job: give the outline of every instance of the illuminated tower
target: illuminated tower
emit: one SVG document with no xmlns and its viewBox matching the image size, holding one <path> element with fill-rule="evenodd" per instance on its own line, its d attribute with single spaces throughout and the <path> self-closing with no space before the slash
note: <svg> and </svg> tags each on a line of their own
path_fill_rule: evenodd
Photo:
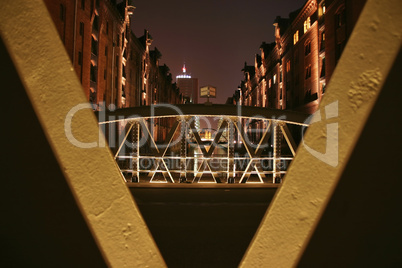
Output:
<svg viewBox="0 0 402 268">
<path fill-rule="evenodd" d="M 185 104 L 186 103 L 190 103 L 197 104 L 198 102 L 198 78 L 193 78 L 189 75 L 187 74 L 185 64 L 184 64 L 182 69 L 183 73 L 180 75 L 176 76 L 176 82 L 181 94 L 183 95 Z"/>
</svg>

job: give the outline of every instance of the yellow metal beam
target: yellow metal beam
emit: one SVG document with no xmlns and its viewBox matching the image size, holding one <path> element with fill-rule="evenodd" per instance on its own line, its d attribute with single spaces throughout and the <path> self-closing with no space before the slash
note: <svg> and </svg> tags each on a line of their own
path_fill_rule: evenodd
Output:
<svg viewBox="0 0 402 268">
<path fill-rule="evenodd" d="M 109 150 L 105 145 L 105 141 L 99 130 L 96 119 L 87 102 L 80 84 L 45 6 L 41 0 L 26 1 L 22 0 L 3 1 L 0 10 L 0 29 L 1 37 L 6 46 L 54 153 L 83 215 L 107 264 L 112 267 L 164 267 L 165 264 L 130 194 Z"/>
<path fill-rule="evenodd" d="M 285 178 L 284 182 L 270 206 L 257 233 L 247 251 L 241 263 L 241 267 L 295 267 L 302 256 L 324 212 L 341 177 L 375 103 L 379 95 L 402 44 L 402 19 L 401 15 L 402 7 L 400 0 L 368 0 L 333 75 L 319 109 L 315 115 L 293 162 Z"/>
</svg>

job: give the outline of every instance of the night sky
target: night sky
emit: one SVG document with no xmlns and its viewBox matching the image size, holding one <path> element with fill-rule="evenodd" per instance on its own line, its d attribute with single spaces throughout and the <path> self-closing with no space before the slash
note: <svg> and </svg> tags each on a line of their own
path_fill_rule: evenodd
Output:
<svg viewBox="0 0 402 268">
<path fill-rule="evenodd" d="M 225 103 L 226 99 L 231 96 L 238 87 L 243 78 L 242 71 L 245 60 L 248 65 L 253 65 L 255 54 L 260 54 L 259 47 L 263 41 L 268 43 L 274 41 L 274 29 L 273 22 L 277 16 L 288 17 L 289 13 L 302 7 L 306 0 L 205 0 L 201 1 L 165 0 L 137 0 L 133 2 L 136 7 L 133 17 L 132 29 L 137 37 L 142 36 L 146 28 L 153 38 L 152 48 L 157 47 L 162 54 L 160 65 L 165 64 L 169 67 L 175 82 L 175 76 L 180 74 L 184 62 L 187 68 L 187 73 L 199 79 L 199 86 L 210 85 L 217 87 L 217 98 L 210 100 L 215 103 Z"/>
</svg>

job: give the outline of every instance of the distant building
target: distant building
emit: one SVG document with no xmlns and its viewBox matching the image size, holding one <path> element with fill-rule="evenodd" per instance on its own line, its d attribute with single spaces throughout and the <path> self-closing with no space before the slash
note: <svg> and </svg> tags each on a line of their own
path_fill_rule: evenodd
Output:
<svg viewBox="0 0 402 268">
<path fill-rule="evenodd" d="M 198 78 L 192 78 L 191 75 L 188 75 L 186 69 L 185 64 L 182 69 L 183 73 L 177 76 L 176 77 L 176 82 L 179 89 L 184 99 L 184 103 L 190 103 L 197 104 L 199 95 L 198 90 Z"/>
<path fill-rule="evenodd" d="M 300 10 L 290 13 L 289 18 L 277 17 L 274 22 L 275 30 L 275 42 L 268 44 L 264 42 L 260 47 L 261 55 L 256 55 L 254 65 L 245 65 L 243 69 L 244 79 L 241 83 L 240 94 L 235 94 L 233 102 L 244 105 L 264 107 L 276 109 L 288 109 L 301 111 L 314 114 L 324 94 L 325 90 L 350 35 L 364 5 L 367 0 L 308 0 Z"/>
</svg>

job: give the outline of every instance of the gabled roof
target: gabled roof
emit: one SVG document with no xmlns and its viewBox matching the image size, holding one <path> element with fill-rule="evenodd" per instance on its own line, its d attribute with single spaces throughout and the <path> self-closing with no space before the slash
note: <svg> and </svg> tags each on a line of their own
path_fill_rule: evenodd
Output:
<svg viewBox="0 0 402 268">
<path fill-rule="evenodd" d="M 280 30 L 280 35 L 282 36 L 285 32 L 289 25 L 290 25 L 291 21 L 289 18 L 282 18 L 281 16 L 277 16 L 275 20 L 274 19 L 274 24 L 277 24 L 277 26 Z"/>
</svg>

